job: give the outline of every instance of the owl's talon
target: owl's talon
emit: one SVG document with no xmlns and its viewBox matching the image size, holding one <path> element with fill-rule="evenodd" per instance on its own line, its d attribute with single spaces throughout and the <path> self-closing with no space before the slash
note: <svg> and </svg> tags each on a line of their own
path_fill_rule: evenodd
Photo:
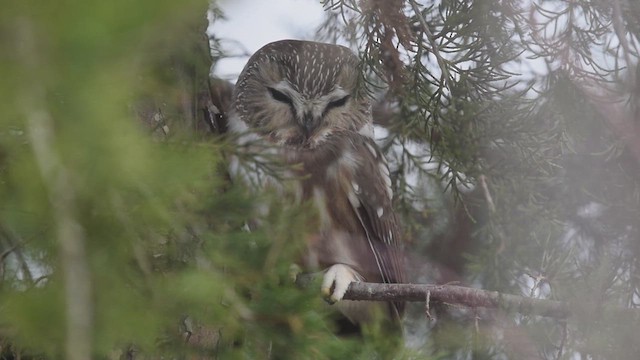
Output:
<svg viewBox="0 0 640 360">
<path fill-rule="evenodd" d="M 338 301 L 342 300 L 351 282 L 358 282 L 362 280 L 362 277 L 352 268 L 343 264 L 335 264 L 328 269 L 324 275 L 321 290 L 324 298 L 328 303 L 333 304 Z"/>
</svg>

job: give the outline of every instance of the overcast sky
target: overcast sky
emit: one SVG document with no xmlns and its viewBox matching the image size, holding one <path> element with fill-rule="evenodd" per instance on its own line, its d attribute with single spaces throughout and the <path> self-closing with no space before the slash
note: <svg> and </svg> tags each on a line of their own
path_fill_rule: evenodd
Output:
<svg viewBox="0 0 640 360">
<path fill-rule="evenodd" d="M 316 28 L 321 23 L 323 16 L 323 8 L 318 0 L 244 0 L 224 1 L 217 2 L 227 18 L 226 20 L 218 20 L 209 26 L 208 32 L 214 34 L 218 38 L 229 40 L 225 45 L 225 49 L 235 54 L 241 53 L 245 50 L 251 54 L 267 43 L 277 40 L 286 39 L 312 39 Z M 220 60 L 214 69 L 214 74 L 220 77 L 234 81 L 248 59 L 247 57 Z M 231 40 L 239 42 L 244 49 L 235 44 Z"/>
</svg>

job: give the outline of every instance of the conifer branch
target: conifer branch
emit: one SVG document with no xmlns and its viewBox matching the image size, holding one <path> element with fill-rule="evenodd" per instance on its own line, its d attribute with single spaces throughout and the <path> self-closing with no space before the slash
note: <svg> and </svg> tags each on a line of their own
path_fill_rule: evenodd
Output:
<svg viewBox="0 0 640 360">
<path fill-rule="evenodd" d="M 440 53 L 439 47 L 434 37 L 424 16 L 420 10 L 419 6 L 417 2 L 412 0 L 410 3 L 421 25 L 423 31 L 425 35 L 431 46 L 431 50 L 437 61 L 439 67 L 442 73 L 441 79 L 442 79 L 444 84 L 448 87 L 450 91 L 453 89 L 453 86 L 447 63 Z"/>
</svg>

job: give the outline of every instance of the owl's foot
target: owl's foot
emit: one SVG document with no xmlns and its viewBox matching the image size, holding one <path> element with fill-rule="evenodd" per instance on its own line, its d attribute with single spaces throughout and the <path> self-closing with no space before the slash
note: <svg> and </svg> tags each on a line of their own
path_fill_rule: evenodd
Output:
<svg viewBox="0 0 640 360">
<path fill-rule="evenodd" d="M 362 280 L 362 277 L 352 268 L 343 264 L 335 264 L 326 271 L 324 275 L 321 290 L 326 301 L 332 304 L 343 299 L 348 287 L 351 282 L 358 282 Z"/>
</svg>

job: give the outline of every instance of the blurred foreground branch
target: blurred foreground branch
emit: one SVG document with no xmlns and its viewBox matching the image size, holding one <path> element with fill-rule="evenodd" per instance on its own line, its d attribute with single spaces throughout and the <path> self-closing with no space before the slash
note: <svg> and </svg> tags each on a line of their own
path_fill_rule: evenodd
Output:
<svg viewBox="0 0 640 360">
<path fill-rule="evenodd" d="M 70 360 L 81 360 L 91 358 L 92 346 L 92 294 L 89 263 L 85 243 L 85 231 L 76 217 L 76 194 L 71 178 L 71 173 L 66 167 L 56 148 L 55 122 L 47 108 L 45 89 L 32 82 L 25 90 L 23 98 L 25 99 L 24 110 L 27 122 L 29 138 L 40 175 L 48 192 L 48 199 L 51 205 L 56 231 L 60 261 L 65 290 L 66 318 L 66 358 Z M 34 60 L 40 58 L 32 23 L 24 22 L 18 33 L 22 43 L 22 58 L 30 69 L 37 69 L 40 65 Z"/>
</svg>

